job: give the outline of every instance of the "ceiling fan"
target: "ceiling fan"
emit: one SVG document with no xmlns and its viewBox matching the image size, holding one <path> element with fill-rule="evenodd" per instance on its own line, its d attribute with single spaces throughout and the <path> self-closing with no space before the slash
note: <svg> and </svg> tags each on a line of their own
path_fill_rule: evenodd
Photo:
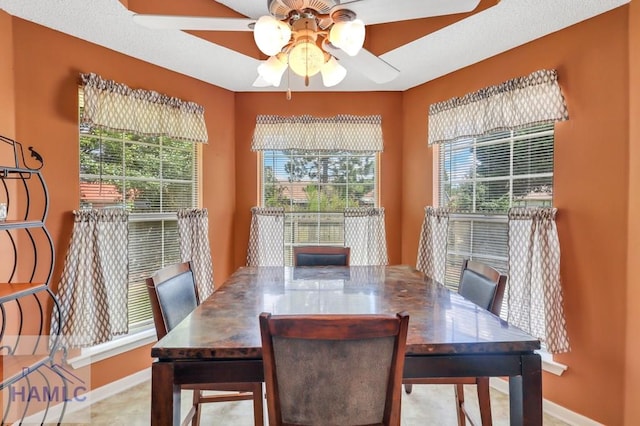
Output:
<svg viewBox="0 0 640 426">
<path fill-rule="evenodd" d="M 258 65 L 258 76 L 253 86 L 279 86 L 283 73 L 288 69 L 303 77 L 307 86 L 311 76 L 321 73 L 324 86 L 330 87 L 340 83 L 346 75 L 346 67 L 356 69 L 376 83 L 386 83 L 397 77 L 400 71 L 362 47 L 365 36 L 365 25 L 370 25 L 467 12 L 476 8 L 481 0 L 353 0 L 349 1 L 331 0 L 268 0 L 261 6 L 258 1 L 234 0 L 215 0 L 249 18 L 236 18 L 164 15 L 134 14 L 133 19 L 137 24 L 156 29 L 205 30 L 212 31 L 253 31 L 257 47 L 270 58 Z"/>
</svg>

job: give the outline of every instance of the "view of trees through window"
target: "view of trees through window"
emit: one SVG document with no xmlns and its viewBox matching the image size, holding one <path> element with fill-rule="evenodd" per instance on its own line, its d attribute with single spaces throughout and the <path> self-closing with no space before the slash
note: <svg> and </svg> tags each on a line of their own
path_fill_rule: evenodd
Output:
<svg viewBox="0 0 640 426">
<path fill-rule="evenodd" d="M 195 168 L 194 143 L 175 141 L 160 137 L 144 137 L 129 133 L 118 133 L 92 129 L 89 133 L 81 133 L 80 142 L 80 162 L 81 184 L 85 197 L 81 197 L 81 204 L 95 207 L 118 206 L 125 207 L 133 213 L 154 213 L 174 211 L 186 205 L 191 206 L 194 195 L 194 187 L 193 176 Z"/>
<path fill-rule="evenodd" d="M 182 142 L 163 137 L 142 136 L 132 133 L 80 128 L 80 207 L 103 208 L 126 208 L 129 212 L 129 328 L 151 323 L 152 315 L 144 279 L 163 266 L 180 261 L 176 213 L 178 209 L 197 207 L 197 149 L 192 142 Z"/>
<path fill-rule="evenodd" d="M 374 199 L 376 158 L 374 154 L 362 155 L 351 153 L 313 153 L 306 151 L 265 151 L 263 155 L 263 205 L 284 207 L 289 211 L 340 211 L 347 207 L 355 207 L 374 204 Z"/>
<path fill-rule="evenodd" d="M 344 244 L 344 208 L 355 207 L 377 206 L 376 189 L 377 157 L 372 153 L 342 152 L 314 152 L 303 150 L 289 150 L 287 151 L 263 151 L 262 156 L 262 205 L 270 207 L 284 207 L 286 212 L 285 235 L 285 259 L 291 264 L 291 246 L 306 244 Z"/>
<path fill-rule="evenodd" d="M 540 125 L 519 130 L 498 132 L 483 137 L 462 139 L 454 142 L 439 145 L 439 204 L 450 209 L 449 233 L 447 258 L 446 285 L 457 286 L 461 264 L 464 258 L 472 258 L 492 265 L 503 272 L 507 271 L 507 211 L 511 207 L 551 206 L 553 193 L 553 163 L 554 141 L 552 125 Z"/>
</svg>

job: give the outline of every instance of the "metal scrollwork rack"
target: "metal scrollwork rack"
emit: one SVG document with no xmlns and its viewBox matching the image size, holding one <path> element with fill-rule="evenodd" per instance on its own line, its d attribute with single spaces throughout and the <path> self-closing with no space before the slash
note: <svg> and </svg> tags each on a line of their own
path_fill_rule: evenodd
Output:
<svg viewBox="0 0 640 426">
<path fill-rule="evenodd" d="M 7 218 L 0 218 L 0 367 L 1 374 L 0 387 L 2 407 L 1 424 L 20 424 L 27 421 L 61 423 L 66 402 L 63 398 L 68 379 L 56 369 L 55 357 L 59 349 L 59 338 L 62 321 L 60 306 L 56 297 L 50 287 L 55 255 L 53 242 L 45 223 L 49 207 L 48 189 L 40 171 L 44 164 L 41 156 L 32 147 L 28 148 L 31 157 L 27 163 L 21 143 L 0 135 L 0 159 L 10 159 L 0 162 L 0 203 L 6 204 Z M 47 418 L 53 411 L 50 407 L 63 403 L 58 419 Z M 51 314 L 57 318 L 55 331 L 49 329 Z"/>
</svg>

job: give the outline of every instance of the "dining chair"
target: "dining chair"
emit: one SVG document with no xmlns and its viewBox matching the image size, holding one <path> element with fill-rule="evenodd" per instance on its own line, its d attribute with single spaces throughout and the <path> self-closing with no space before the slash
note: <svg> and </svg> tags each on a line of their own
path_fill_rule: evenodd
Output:
<svg viewBox="0 0 640 426">
<path fill-rule="evenodd" d="M 199 302 L 192 270 L 189 262 L 173 264 L 159 270 L 146 280 L 158 341 L 162 338 L 198 306 Z M 253 400 L 254 418 L 254 426 L 263 426 L 263 402 L 262 383 L 213 383 L 200 385 L 182 385 L 181 389 L 193 391 L 193 404 L 182 423 L 183 426 L 191 421 L 193 426 L 198 426 L 200 422 L 201 409 L 200 404 L 214 402 Z M 204 391 L 220 391 L 214 394 L 205 394 Z"/>
<path fill-rule="evenodd" d="M 350 262 L 350 247 L 336 246 L 306 245 L 308 246 L 294 246 L 293 250 L 294 266 L 349 266 Z"/>
<path fill-rule="evenodd" d="M 507 280 L 507 276 L 502 274 L 494 268 L 481 262 L 465 259 L 462 265 L 461 274 L 458 289 L 458 293 L 482 308 L 488 310 L 498 317 L 500 313 Z M 464 384 L 476 384 L 482 426 L 488 426 L 492 424 L 490 396 L 489 377 L 464 377 L 462 378 L 443 378 L 409 379 L 404 380 L 406 394 L 411 393 L 413 384 L 454 384 L 457 404 L 458 426 L 465 426 L 467 418 L 472 425 L 474 423 L 465 407 L 464 394 Z"/>
<path fill-rule="evenodd" d="M 409 318 L 408 313 L 402 312 L 394 315 L 274 315 L 263 313 L 259 316 L 262 344 L 262 356 L 267 398 L 267 408 L 270 426 L 291 425 L 371 425 L 398 426 L 400 422 L 400 404 L 406 340 Z"/>
</svg>

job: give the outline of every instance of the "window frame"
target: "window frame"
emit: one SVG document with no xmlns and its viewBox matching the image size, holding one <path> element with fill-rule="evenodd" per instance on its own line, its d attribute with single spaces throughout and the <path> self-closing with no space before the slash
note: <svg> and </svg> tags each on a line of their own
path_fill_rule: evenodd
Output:
<svg viewBox="0 0 640 426">
<path fill-rule="evenodd" d="M 338 215 L 343 218 L 343 210 L 333 211 L 328 211 L 292 210 L 285 207 L 285 241 L 284 245 L 285 255 L 285 265 L 289 266 L 293 265 L 293 247 L 297 245 L 310 244 L 325 245 L 338 245 L 344 243 L 344 229 L 342 232 L 342 241 L 337 240 L 330 242 L 303 242 L 295 241 L 295 235 L 297 233 L 292 230 L 287 231 L 287 225 L 295 228 L 294 220 L 296 216 L 310 215 L 317 215 L 318 225 L 320 222 L 320 214 L 334 215 Z M 381 159 L 380 152 L 361 153 L 357 151 L 331 151 L 335 154 L 328 154 L 326 155 L 339 157 L 342 153 L 350 156 L 365 157 L 371 157 L 374 163 L 373 180 L 373 200 L 372 207 L 380 207 L 380 187 Z M 265 153 L 274 152 L 279 150 L 266 150 L 257 152 L 257 195 L 258 205 L 262 207 L 266 206 L 264 193 L 265 183 L 265 171 L 267 164 L 265 164 Z M 297 152 L 301 152 L 305 151 L 311 153 L 320 157 L 324 153 L 318 150 L 312 150 L 298 149 Z M 291 200 L 289 207 L 293 205 Z"/>
<path fill-rule="evenodd" d="M 450 149 L 454 152 L 470 149 L 475 152 L 478 148 L 505 145 L 509 145 L 509 174 L 489 177 L 477 177 L 477 168 L 473 166 L 473 177 L 457 179 L 455 182 L 471 183 L 473 186 L 472 211 L 450 212 L 448 237 L 449 242 L 456 237 L 452 233 L 452 223 L 470 222 L 472 227 L 474 222 L 480 222 L 504 224 L 506 234 L 507 222 L 507 212 L 477 211 L 477 184 L 482 182 L 509 181 L 509 207 L 513 206 L 514 201 L 514 181 L 521 179 L 532 179 L 549 178 L 551 182 L 551 195 L 548 203 L 553 203 L 553 180 L 555 164 L 555 130 L 553 124 L 535 125 L 515 131 L 511 130 L 507 136 L 505 130 L 487 136 L 462 138 L 450 143 L 458 145 Z M 516 143 L 524 140 L 551 137 L 551 172 L 546 172 L 523 174 L 514 174 L 514 164 L 516 160 L 514 153 Z M 433 146 L 433 184 L 435 205 L 447 207 L 445 199 L 447 194 L 451 194 L 452 180 L 444 181 L 443 177 L 447 155 L 444 150 L 449 142 Z M 452 250 L 448 243 L 447 252 L 446 285 L 450 288 L 457 290 L 461 260 L 457 263 L 450 258 L 474 258 L 473 242 L 473 230 L 470 229 L 469 250 Z M 502 272 L 507 273 L 508 249 L 505 240 L 504 257 L 486 253 L 482 256 L 475 255 L 476 259 L 487 262 Z M 470 164 L 478 164 L 474 154 L 473 160 Z M 506 312 L 506 304 L 503 308 L 503 313 Z M 450 152 L 449 159 L 454 156 Z M 520 134 L 513 134 L 517 132 L 525 132 Z M 463 143 L 468 140 L 468 144 Z"/>
<path fill-rule="evenodd" d="M 157 144 L 148 142 L 149 137 L 133 131 L 111 131 L 119 134 L 119 137 L 92 134 L 91 130 L 79 125 L 78 130 L 78 146 L 81 151 L 83 138 L 94 138 L 122 144 L 123 162 L 121 173 L 116 176 L 82 172 L 82 156 L 79 155 L 78 163 L 80 167 L 78 178 L 80 183 L 86 180 L 107 180 L 111 178 L 119 180 L 123 183 L 137 181 L 156 182 L 162 187 L 163 183 L 170 182 L 174 184 L 184 183 L 190 186 L 190 191 L 186 193 L 185 200 L 189 200 L 189 205 L 180 206 L 176 208 L 199 208 L 202 203 L 202 144 L 190 142 L 164 136 L 151 137 L 157 140 Z M 88 348 L 83 348 L 78 356 L 71 359 L 76 365 L 81 366 L 125 352 L 147 344 L 156 340 L 153 316 L 146 292 L 139 289 L 147 285 L 143 282 L 132 283 L 130 276 L 128 280 L 129 289 L 134 285 L 138 295 L 138 307 L 144 308 L 148 305 L 148 313 L 147 318 L 134 322 L 129 322 L 129 332 L 124 335 L 114 337 L 111 341 Z M 182 149 L 192 159 L 191 170 L 189 174 L 190 179 L 168 178 L 161 175 L 156 177 L 135 177 L 127 176 L 124 160 L 124 154 L 127 144 L 145 145 L 158 150 L 158 167 L 160 171 L 164 163 L 162 151 L 168 149 L 177 151 Z M 127 202 L 126 197 L 122 197 L 118 203 L 111 202 L 110 206 L 117 207 L 119 203 L 124 208 L 130 210 L 128 221 L 130 227 L 132 223 L 153 222 L 159 223 L 162 230 L 162 241 L 167 236 L 164 230 L 165 222 L 174 222 L 177 230 L 177 211 L 137 212 Z M 164 253 L 165 243 L 163 243 L 161 267 L 167 263 Z M 81 112 L 83 105 L 83 95 L 81 87 L 79 92 Z M 83 208 L 81 194 L 79 194 L 79 208 Z M 184 144 L 184 148 L 173 146 L 175 143 Z M 162 206 L 162 190 L 158 201 Z M 128 135 L 135 135 L 134 140 L 128 139 Z M 128 303 L 132 301 L 131 296 L 131 289 L 129 295 Z M 179 247 L 177 247 L 177 254 L 179 258 Z M 131 311 L 129 307 L 130 321 L 131 321 Z M 131 238 L 128 243 L 131 248 Z"/>
</svg>

